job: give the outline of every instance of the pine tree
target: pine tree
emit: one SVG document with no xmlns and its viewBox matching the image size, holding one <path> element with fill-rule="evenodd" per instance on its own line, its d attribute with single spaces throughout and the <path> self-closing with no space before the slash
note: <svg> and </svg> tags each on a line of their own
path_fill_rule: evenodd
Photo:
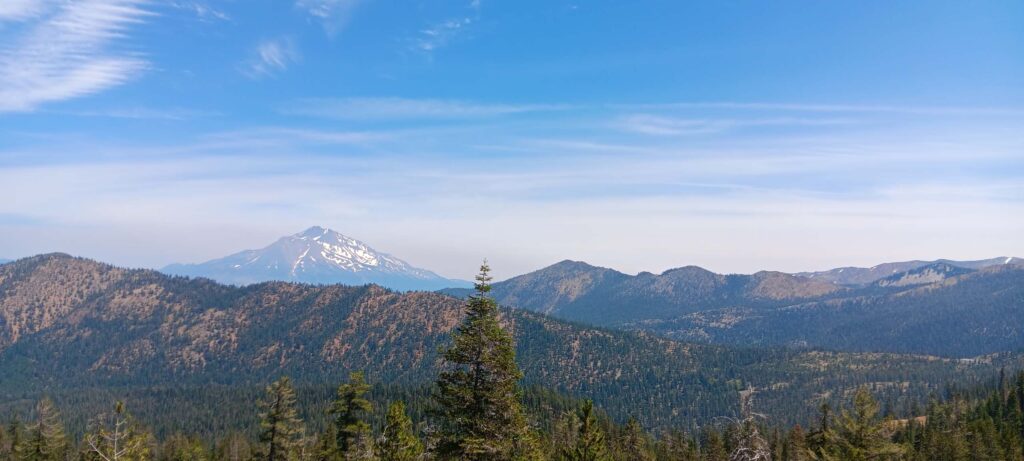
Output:
<svg viewBox="0 0 1024 461">
<path fill-rule="evenodd" d="M 582 405 L 576 417 L 577 434 L 575 446 L 563 450 L 563 459 L 570 461 L 609 461 L 611 458 L 608 452 L 604 434 L 598 425 L 597 419 L 593 412 L 593 401 L 587 400 Z"/>
<path fill-rule="evenodd" d="M 23 428 L 21 422 L 15 417 L 10 420 L 7 429 L 7 435 L 5 444 L 0 447 L 0 454 L 5 461 L 11 461 L 17 459 L 23 445 Z"/>
<path fill-rule="evenodd" d="M 315 461 L 341 461 L 341 455 L 337 443 L 337 432 L 334 424 L 328 424 L 326 429 L 317 437 L 317 441 L 314 457 Z"/>
<path fill-rule="evenodd" d="M 536 456 L 536 449 L 521 407 L 518 382 L 522 375 L 515 362 L 515 354 L 512 336 L 499 323 L 497 303 L 489 297 L 490 285 L 489 268 L 485 262 L 476 278 L 476 293 L 467 300 L 465 318 L 454 334 L 452 344 L 443 354 L 444 368 L 437 381 L 434 397 L 440 422 L 437 452 L 442 459 L 501 461 Z"/>
<path fill-rule="evenodd" d="M 21 450 L 19 458 L 23 461 L 62 461 L 66 455 L 66 440 L 63 425 L 58 412 L 49 398 L 43 397 L 36 405 L 36 421 L 28 427 L 27 437 Z"/>
<path fill-rule="evenodd" d="M 334 416 L 337 444 L 341 459 L 346 460 L 368 460 L 375 459 L 370 425 L 365 421 L 365 417 L 372 412 L 372 404 L 364 397 L 371 387 L 366 383 L 363 372 L 351 372 L 349 382 L 341 384 L 337 390 L 337 396 L 329 412 Z"/>
<path fill-rule="evenodd" d="M 288 377 L 282 377 L 266 388 L 266 397 L 260 401 L 260 430 L 259 439 L 261 446 L 260 459 L 267 461 L 295 461 L 298 457 L 299 445 L 302 441 L 304 430 L 296 408 L 296 398 L 294 389 Z"/>
<path fill-rule="evenodd" d="M 723 438 L 718 432 L 712 429 L 706 429 L 702 435 L 701 447 L 702 461 L 727 461 L 728 456 Z"/>
<path fill-rule="evenodd" d="M 145 461 L 150 459 L 150 436 L 137 427 L 122 402 L 119 401 L 115 403 L 114 413 L 101 415 L 92 422 L 92 430 L 85 438 L 87 449 L 87 457 L 104 461 Z"/>
<path fill-rule="evenodd" d="M 175 434 L 165 440 L 161 446 L 159 452 L 158 461 L 208 461 L 207 452 L 201 441 L 181 434 Z"/>
<path fill-rule="evenodd" d="M 413 461 L 419 459 L 423 454 L 424 450 L 423 445 L 414 433 L 411 418 L 406 414 L 404 401 L 396 401 L 390 405 L 385 416 L 385 421 L 381 436 L 377 444 L 381 461 Z"/>
<path fill-rule="evenodd" d="M 651 461 L 653 457 L 648 444 L 647 435 L 638 421 L 634 418 L 630 417 L 625 426 L 621 442 L 621 449 L 627 460 L 634 461 Z"/>
<path fill-rule="evenodd" d="M 844 410 L 837 421 L 835 429 L 835 437 L 830 437 L 832 442 L 823 447 L 821 454 L 823 459 L 840 459 L 846 461 L 861 461 L 895 459 L 902 454 L 902 447 L 892 442 L 883 432 L 883 426 L 881 421 L 878 417 L 880 406 L 870 393 L 866 387 L 860 387 L 855 395 L 853 405 L 850 410 Z"/>
<path fill-rule="evenodd" d="M 218 461 L 249 461 L 252 457 L 252 448 L 250 444 L 249 439 L 238 433 L 231 432 L 216 444 L 215 457 Z"/>
<path fill-rule="evenodd" d="M 8 443 L 9 443 L 9 437 L 7 432 L 5 428 L 0 428 L 0 461 L 7 461 L 10 459 Z"/>
<path fill-rule="evenodd" d="M 785 443 L 784 453 L 784 457 L 782 461 L 808 461 L 807 450 L 807 446 L 805 436 L 803 429 L 800 425 L 796 425 L 789 433 Z"/>
<path fill-rule="evenodd" d="M 700 457 L 695 442 L 691 439 L 683 432 L 676 429 L 669 431 L 664 438 L 664 454 L 660 455 L 659 459 L 674 461 L 699 461 Z"/>
</svg>

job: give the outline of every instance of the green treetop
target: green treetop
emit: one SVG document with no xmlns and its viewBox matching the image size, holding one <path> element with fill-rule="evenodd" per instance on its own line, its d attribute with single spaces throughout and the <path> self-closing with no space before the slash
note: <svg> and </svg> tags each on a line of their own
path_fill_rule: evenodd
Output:
<svg viewBox="0 0 1024 461">
<path fill-rule="evenodd" d="M 443 353 L 444 368 L 438 379 L 434 398 L 437 404 L 440 422 L 437 452 L 442 459 L 502 461 L 527 457 L 532 453 L 532 435 L 528 429 L 519 398 L 518 380 L 523 376 L 515 362 L 513 337 L 500 324 L 497 304 L 488 294 L 490 287 L 489 267 L 484 263 L 476 280 L 476 293 L 467 300 L 465 318 L 453 335 L 452 345 Z"/>
<path fill-rule="evenodd" d="M 261 453 L 260 459 L 267 461 L 295 461 L 298 457 L 299 448 L 304 431 L 302 422 L 298 415 L 295 392 L 289 377 L 282 377 L 267 387 L 265 399 L 260 402 L 260 429 L 259 440 L 261 444 Z"/>
</svg>

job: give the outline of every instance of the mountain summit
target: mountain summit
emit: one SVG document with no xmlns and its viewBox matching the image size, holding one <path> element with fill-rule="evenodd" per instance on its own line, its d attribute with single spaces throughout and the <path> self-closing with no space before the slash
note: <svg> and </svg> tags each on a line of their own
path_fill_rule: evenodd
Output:
<svg viewBox="0 0 1024 461">
<path fill-rule="evenodd" d="M 336 284 L 360 285 L 372 283 L 398 290 L 432 290 L 455 286 L 469 286 L 468 282 L 448 279 L 428 270 L 415 267 L 404 261 L 388 254 L 377 251 L 360 241 L 324 227 L 315 226 L 299 233 L 284 237 L 263 249 L 242 251 L 226 257 L 197 264 L 175 264 L 165 267 L 162 271 L 169 274 L 208 278 L 224 283 L 243 285 L 267 281 L 286 281 L 319 284 Z"/>
</svg>

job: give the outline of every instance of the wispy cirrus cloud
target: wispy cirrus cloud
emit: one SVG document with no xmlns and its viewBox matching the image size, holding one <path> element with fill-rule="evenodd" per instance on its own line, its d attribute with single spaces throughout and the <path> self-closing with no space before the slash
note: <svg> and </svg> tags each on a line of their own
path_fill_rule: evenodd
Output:
<svg viewBox="0 0 1024 461">
<path fill-rule="evenodd" d="M 68 111 L 54 112 L 63 115 L 124 119 L 141 120 L 158 120 L 177 121 L 188 120 L 197 118 L 212 117 L 224 115 L 218 112 L 178 108 L 155 109 L 144 107 L 128 107 L 124 108 L 118 108 L 91 110 Z"/>
<path fill-rule="evenodd" d="M 436 50 L 449 44 L 470 30 L 471 26 L 479 20 L 480 16 L 481 4 L 480 0 L 471 0 L 468 5 L 468 13 L 449 18 L 442 21 L 432 23 L 419 31 L 418 35 L 411 41 L 411 50 L 430 55 Z"/>
<path fill-rule="evenodd" d="M 743 127 L 761 127 L 850 125 L 858 122 L 851 119 L 778 117 L 764 118 L 684 118 L 645 114 L 634 114 L 620 117 L 614 125 L 623 130 L 642 134 L 668 136 L 674 136 L 693 135 L 722 132 Z"/>
<path fill-rule="evenodd" d="M 450 19 L 431 25 L 431 26 L 421 30 L 419 35 L 413 42 L 413 48 L 419 51 L 429 53 L 448 44 L 474 22 L 473 17 L 463 17 Z"/>
<path fill-rule="evenodd" d="M 282 38 L 270 39 L 261 41 L 256 47 L 251 58 L 243 66 L 241 70 L 246 76 L 255 79 L 272 76 L 285 71 L 293 64 L 300 60 L 301 56 L 293 39 L 282 36 Z"/>
<path fill-rule="evenodd" d="M 222 21 L 227 21 L 231 19 L 230 16 L 223 11 L 212 6 L 207 3 L 198 1 L 180 1 L 174 0 L 169 3 L 173 8 L 175 8 L 193 13 L 200 21 L 211 22 L 215 20 Z"/>
<path fill-rule="evenodd" d="M 80 97 L 99 92 L 128 82 L 139 76 L 149 65 L 138 52 L 126 51 L 122 46 L 127 40 L 129 31 L 153 13 L 143 9 L 143 0 L 87 0 L 72 2 L 59 2 L 37 1 L 31 6 L 20 0 L 9 3 L 5 0 L 0 8 L 0 18 L 31 22 L 11 33 L 15 36 L 3 39 L 4 45 L 0 45 L 0 111 L 31 111 L 43 104 Z"/>
<path fill-rule="evenodd" d="M 478 103 L 456 100 L 428 99 L 415 99 L 391 97 L 378 98 L 319 98 L 298 100 L 283 108 L 282 112 L 287 115 L 294 115 L 353 120 L 358 119 L 382 120 L 387 119 L 454 119 L 478 117 L 490 117 L 535 112 L 561 110 L 569 107 L 564 105 L 540 104 L 494 104 Z"/>
<path fill-rule="evenodd" d="M 0 3 L 0 22 L 5 21 L 12 21 L 23 20 L 34 17 L 42 13 L 46 7 L 45 2 L 38 0 L 5 0 Z"/>
<path fill-rule="evenodd" d="M 321 22 L 327 34 L 333 36 L 347 25 L 355 8 L 361 3 L 361 0 L 296 0 L 296 7 L 304 11 L 311 16 Z"/>
<path fill-rule="evenodd" d="M 883 113 L 917 115 L 952 116 L 961 115 L 1024 116 L 1024 109 L 1016 107 L 939 106 L 889 105 L 812 103 L 770 102 L 746 102 L 713 101 L 709 102 L 679 102 L 644 104 L 633 104 L 617 105 L 624 108 L 645 109 L 704 109 L 791 112 L 844 113 Z"/>
</svg>

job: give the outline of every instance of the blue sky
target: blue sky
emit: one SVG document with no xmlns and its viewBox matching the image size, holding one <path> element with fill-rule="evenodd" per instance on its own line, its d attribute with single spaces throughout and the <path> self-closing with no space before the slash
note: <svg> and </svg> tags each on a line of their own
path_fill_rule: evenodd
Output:
<svg viewBox="0 0 1024 461">
<path fill-rule="evenodd" d="M 511 276 L 569 257 L 632 272 L 696 264 L 721 272 L 794 271 L 913 258 L 1024 256 L 1024 32 L 1024 3 L 1016 1 L 941 2 L 711 2 L 533 1 L 233 0 L 3 0 L 0 4 L 0 197 L 0 258 L 58 250 L 130 266 L 158 267 L 173 262 L 195 262 L 254 247 L 315 224 L 325 225 L 448 276 L 469 277 L 480 258 L 489 257 L 499 276 Z"/>
</svg>

